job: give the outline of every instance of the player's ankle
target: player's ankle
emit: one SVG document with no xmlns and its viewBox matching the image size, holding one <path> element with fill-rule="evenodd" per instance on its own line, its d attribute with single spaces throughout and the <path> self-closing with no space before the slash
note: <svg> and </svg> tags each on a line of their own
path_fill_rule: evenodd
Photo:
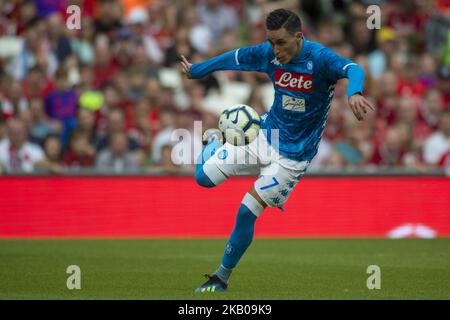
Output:
<svg viewBox="0 0 450 320">
<path fill-rule="evenodd" d="M 217 270 L 216 270 L 214 274 L 222 281 L 226 284 L 227 284 L 232 272 L 232 269 L 227 268 L 222 265 L 221 264 Z"/>
</svg>

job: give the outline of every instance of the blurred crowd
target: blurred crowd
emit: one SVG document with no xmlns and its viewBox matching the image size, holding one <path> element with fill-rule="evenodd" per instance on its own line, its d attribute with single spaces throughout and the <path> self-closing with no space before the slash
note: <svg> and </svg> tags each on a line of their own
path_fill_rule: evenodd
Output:
<svg viewBox="0 0 450 320">
<path fill-rule="evenodd" d="M 12 0 L 0 2 L 0 173 L 44 171 L 54 173 L 87 169 L 109 172 L 155 169 L 174 174 L 194 168 L 172 160 L 175 142 L 171 134 L 176 127 L 191 133 L 192 152 L 187 156 L 194 160 L 202 134 L 194 130 L 194 121 L 202 121 L 202 130 L 217 126 L 217 113 L 205 107 L 204 99 L 213 93 L 223 90 L 223 77 L 229 82 L 244 82 L 252 88 L 245 102 L 261 113 L 267 111 L 263 90 L 270 81 L 266 75 L 255 73 L 222 72 L 200 80 L 184 80 L 179 69 L 179 56 L 183 55 L 194 63 L 241 46 L 253 45 L 266 41 L 264 23 L 265 15 L 274 8 L 284 7 L 299 13 L 306 38 L 323 44 L 360 64 L 366 71 L 365 93 L 376 107 L 376 112 L 370 113 L 366 121 L 358 122 L 347 105 L 345 78 L 339 81 L 319 151 L 312 164 L 312 168 L 407 168 L 424 169 L 450 166 L 450 2 L 443 0 L 395 0 L 391 1 L 239 0 Z M 367 6 L 375 4 L 381 8 L 381 29 L 367 28 Z M 74 21 L 73 11 L 66 11 L 71 4 L 81 8 L 80 28 L 68 28 Z"/>
</svg>

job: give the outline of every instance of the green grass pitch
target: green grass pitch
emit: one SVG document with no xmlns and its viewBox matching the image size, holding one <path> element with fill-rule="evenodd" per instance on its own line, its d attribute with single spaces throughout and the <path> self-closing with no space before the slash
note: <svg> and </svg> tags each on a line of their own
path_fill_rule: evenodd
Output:
<svg viewBox="0 0 450 320">
<path fill-rule="evenodd" d="M 204 281 L 203 274 L 213 272 L 220 261 L 226 240 L 210 240 L 0 240 L 0 299 L 259 299 L 450 299 L 450 239 L 421 240 L 417 239 L 397 240 L 375 239 L 256 239 L 238 266 L 231 278 L 229 292 L 212 294 L 197 294 L 192 291 Z M 78 265 L 81 270 L 81 290 L 68 290 L 65 283 L 70 275 L 65 272 L 69 265 Z M 368 265 L 378 265 L 381 269 L 381 289 L 369 290 L 366 285 L 367 278 L 371 275 L 366 273 Z"/>
</svg>

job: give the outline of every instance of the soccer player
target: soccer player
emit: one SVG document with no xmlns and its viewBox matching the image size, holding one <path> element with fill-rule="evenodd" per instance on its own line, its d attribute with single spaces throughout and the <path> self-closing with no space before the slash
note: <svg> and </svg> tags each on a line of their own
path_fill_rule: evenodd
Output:
<svg viewBox="0 0 450 320">
<path fill-rule="evenodd" d="M 191 64 L 185 57 L 181 56 L 181 70 L 188 78 L 199 79 L 213 72 L 223 70 L 256 71 L 267 73 L 274 85 L 275 93 L 274 101 L 269 112 L 261 117 L 261 132 L 256 140 L 244 147 L 237 147 L 227 143 L 221 144 L 217 134 L 208 130 L 203 134 L 206 145 L 201 154 L 196 170 L 195 177 L 198 184 L 207 188 L 219 185 L 229 177 L 237 175 L 250 166 L 256 166 L 260 170 L 260 174 L 254 185 L 244 197 L 238 211 L 234 228 L 227 243 L 220 266 L 204 284 L 197 288 L 195 292 L 212 292 L 227 291 L 229 276 L 253 240 L 255 222 L 266 206 L 282 208 L 296 184 L 305 172 L 310 162 L 315 155 L 323 132 L 333 95 L 336 82 L 343 77 L 348 79 L 347 93 L 349 106 L 358 120 L 362 120 L 367 112 L 374 109 L 362 95 L 365 74 L 360 66 L 348 59 L 341 57 L 328 48 L 308 40 L 303 36 L 300 18 L 294 13 L 285 9 L 278 9 L 269 13 L 266 19 L 266 25 L 268 41 L 259 45 L 240 48 L 197 64 Z M 261 151 L 261 146 L 269 146 L 270 154 Z M 226 162 L 227 158 L 236 159 L 235 163 Z"/>
</svg>

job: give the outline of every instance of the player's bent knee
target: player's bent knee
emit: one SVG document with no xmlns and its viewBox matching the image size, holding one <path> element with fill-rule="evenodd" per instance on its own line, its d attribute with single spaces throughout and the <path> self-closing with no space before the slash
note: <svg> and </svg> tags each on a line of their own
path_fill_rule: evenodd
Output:
<svg viewBox="0 0 450 320">
<path fill-rule="evenodd" d="M 195 176 L 196 183 L 203 187 L 210 188 L 216 186 L 211 180 L 205 173 L 203 170 L 204 169 L 200 169 L 196 171 Z"/>
</svg>

